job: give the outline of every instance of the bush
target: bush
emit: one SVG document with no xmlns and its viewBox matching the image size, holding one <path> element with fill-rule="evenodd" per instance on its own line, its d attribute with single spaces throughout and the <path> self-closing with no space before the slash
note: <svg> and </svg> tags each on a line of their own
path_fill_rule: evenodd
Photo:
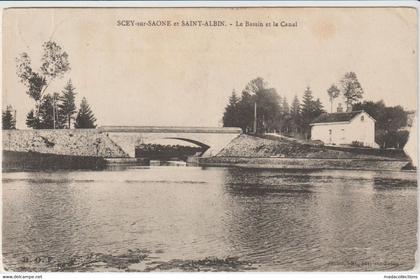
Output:
<svg viewBox="0 0 420 279">
<path fill-rule="evenodd" d="M 352 144 L 351 142 L 350 146 L 355 147 L 364 147 L 364 143 L 359 141 L 352 141 Z"/>
</svg>

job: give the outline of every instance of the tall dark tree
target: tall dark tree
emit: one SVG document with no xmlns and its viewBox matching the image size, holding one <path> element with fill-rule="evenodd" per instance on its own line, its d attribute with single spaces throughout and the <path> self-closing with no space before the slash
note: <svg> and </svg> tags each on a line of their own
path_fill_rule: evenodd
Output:
<svg viewBox="0 0 420 279">
<path fill-rule="evenodd" d="M 282 113 L 285 114 L 289 114 L 290 112 L 290 108 L 286 97 L 283 97 L 281 108 L 282 108 Z"/>
<path fill-rule="evenodd" d="M 314 101 L 312 90 L 308 87 L 307 87 L 304 93 L 302 103 L 301 111 L 302 121 L 301 126 L 304 136 L 306 139 L 310 138 L 310 123 L 317 117 L 324 112 L 323 107 L 319 99 L 315 100 Z"/>
<path fill-rule="evenodd" d="M 27 126 L 34 129 L 54 129 L 54 97 L 49 94 L 45 94 L 40 101 L 38 115 L 32 110 L 27 114 L 26 123 Z"/>
<path fill-rule="evenodd" d="M 326 113 L 325 112 L 324 108 L 319 98 L 317 98 L 314 103 L 313 110 L 313 118 L 315 118 L 322 114 L 322 113 Z"/>
<path fill-rule="evenodd" d="M 330 105 L 330 113 L 334 112 L 333 111 L 333 103 L 335 98 L 339 97 L 340 91 L 336 85 L 334 84 L 330 86 L 330 87 L 327 91 L 329 97 Z"/>
<path fill-rule="evenodd" d="M 53 129 L 54 127 L 54 97 L 49 94 L 47 94 L 43 96 L 39 109 L 38 120 L 39 118 L 39 125 L 38 129 Z"/>
<path fill-rule="evenodd" d="M 62 94 L 59 98 L 60 103 L 58 105 L 59 113 L 65 117 L 67 123 L 67 128 L 70 129 L 71 127 L 71 120 L 74 119 L 74 114 L 76 113 L 75 96 L 76 95 L 75 88 L 72 83 L 70 79 L 67 83 L 63 91 L 62 90 Z"/>
<path fill-rule="evenodd" d="M 309 125 L 311 122 L 313 118 L 314 104 L 313 95 L 311 90 L 310 87 L 307 87 L 304 93 L 302 100 L 301 114 L 302 118 L 302 120 L 301 127 L 306 139 L 307 138 L 309 137 L 309 131 L 310 127 Z"/>
<path fill-rule="evenodd" d="M 238 112 L 238 104 L 240 100 L 237 96 L 235 90 L 233 90 L 231 95 L 229 99 L 229 102 L 225 109 L 225 111 L 223 117 L 223 126 L 226 127 L 240 127 L 240 122 Z"/>
<path fill-rule="evenodd" d="M 79 111 L 78 112 L 74 126 L 79 129 L 84 128 L 95 128 L 96 126 L 95 121 L 96 123 L 96 119 L 88 103 L 87 102 L 86 98 L 83 98 L 81 102 Z"/>
<path fill-rule="evenodd" d="M 240 102 L 238 104 L 238 111 L 239 127 L 241 127 L 243 131 L 243 132 L 247 133 L 253 131 L 254 110 L 255 100 L 255 95 L 250 95 L 248 92 L 244 91 L 242 93 Z"/>
<path fill-rule="evenodd" d="M 53 94 L 53 118 L 55 122 L 54 123 L 54 129 L 63 129 L 66 127 L 67 119 L 67 115 L 61 110 L 59 106 L 60 104 L 60 100 L 62 97 L 59 93 L 55 92 Z"/>
<path fill-rule="evenodd" d="M 35 102 L 35 110 L 27 115 L 32 118 L 26 120 L 34 127 L 38 126 L 33 123 L 42 122 L 40 119 L 40 111 L 44 95 L 51 82 L 57 78 L 61 78 L 66 72 L 70 70 L 70 65 L 68 61 L 68 55 L 56 42 L 48 41 L 42 45 L 43 52 L 41 58 L 41 67 L 39 71 L 36 71 L 32 68 L 30 56 L 26 53 L 21 53 L 17 59 L 16 57 L 17 69 L 17 75 L 22 83 L 28 88 L 26 92 Z M 36 122 L 32 120 L 37 119 Z"/>
<path fill-rule="evenodd" d="M 363 97 L 363 90 L 361 85 L 357 78 L 356 74 L 353 72 L 349 72 L 344 75 L 344 76 L 341 81 L 341 91 L 345 100 L 347 111 L 351 110 L 353 105 L 354 104 L 360 101 Z"/>
<path fill-rule="evenodd" d="M 299 100 L 297 96 L 295 94 L 290 111 L 291 125 L 292 130 L 295 134 L 300 132 L 301 120 L 301 105 Z"/>
<path fill-rule="evenodd" d="M 278 122 L 278 130 L 282 133 L 286 133 L 286 134 L 290 131 L 291 127 L 290 128 L 291 125 L 290 108 L 286 97 L 283 97 L 281 103 L 281 108 L 277 122 Z"/>
<path fill-rule="evenodd" d="M 2 112 L 2 129 L 5 130 L 16 129 L 16 121 L 14 113 L 15 112 L 12 107 L 11 105 L 7 106 L 5 111 Z"/>
<path fill-rule="evenodd" d="M 27 127 L 34 129 L 40 129 L 40 121 L 38 117 L 35 117 L 35 114 L 33 108 L 27 115 L 26 119 L 26 123 Z"/>
</svg>

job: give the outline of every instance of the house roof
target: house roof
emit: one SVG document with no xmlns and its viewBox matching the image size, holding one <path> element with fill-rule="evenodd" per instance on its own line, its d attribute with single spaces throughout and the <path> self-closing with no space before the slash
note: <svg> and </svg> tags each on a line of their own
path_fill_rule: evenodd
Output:
<svg viewBox="0 0 420 279">
<path fill-rule="evenodd" d="M 311 124 L 324 123 L 344 122 L 348 122 L 352 119 L 357 115 L 363 112 L 364 111 L 354 111 L 350 112 L 330 113 L 326 113 L 322 114 L 313 121 L 312 120 Z"/>
</svg>

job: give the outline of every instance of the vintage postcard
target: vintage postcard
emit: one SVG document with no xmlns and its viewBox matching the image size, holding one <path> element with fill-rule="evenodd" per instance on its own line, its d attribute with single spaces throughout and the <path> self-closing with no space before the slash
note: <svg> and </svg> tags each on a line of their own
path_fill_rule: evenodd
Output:
<svg viewBox="0 0 420 279">
<path fill-rule="evenodd" d="M 292 271 L 413 271 L 416 265 L 418 216 L 417 193 L 417 103 L 418 79 L 417 12 L 414 7 L 271 7 L 9 8 L 3 10 L 2 85 L 2 266 L 8 272 L 111 272 Z"/>
</svg>

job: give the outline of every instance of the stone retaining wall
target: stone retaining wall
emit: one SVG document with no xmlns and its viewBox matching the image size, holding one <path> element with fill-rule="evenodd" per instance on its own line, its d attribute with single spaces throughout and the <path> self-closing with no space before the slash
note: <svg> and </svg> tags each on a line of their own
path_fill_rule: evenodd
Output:
<svg viewBox="0 0 420 279">
<path fill-rule="evenodd" d="M 199 158 L 199 166 L 218 167 L 222 166 L 225 167 L 234 167 L 264 169 L 304 169 L 313 170 L 320 169 L 353 170 L 400 171 L 404 166 L 408 164 L 408 160 L 402 160 L 384 159 L 380 160 L 376 159 L 363 159 L 359 158 L 353 159 L 324 159 L 302 158 L 269 158 L 223 157 L 214 157 L 210 158 Z"/>
<path fill-rule="evenodd" d="M 123 150 L 108 137 L 106 133 L 102 133 L 95 129 L 62 129 L 58 130 L 2 130 L 2 142 L 3 150 L 12 151 L 25 152 L 29 151 L 50 154 L 64 155 L 83 156 L 90 156 L 108 158 L 123 158 L 128 156 Z"/>
</svg>

